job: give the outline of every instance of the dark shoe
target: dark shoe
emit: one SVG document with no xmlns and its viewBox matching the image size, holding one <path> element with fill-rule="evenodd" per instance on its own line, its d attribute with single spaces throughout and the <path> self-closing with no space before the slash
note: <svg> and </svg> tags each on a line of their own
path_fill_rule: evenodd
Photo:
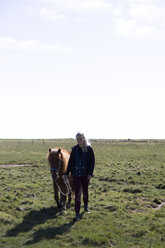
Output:
<svg viewBox="0 0 165 248">
<path fill-rule="evenodd" d="M 90 213 L 89 209 L 87 208 L 89 207 L 84 207 L 84 211 L 88 213 Z"/>
<path fill-rule="evenodd" d="M 80 220 L 79 214 L 76 214 L 76 217 L 72 220 L 74 221 L 76 221 Z"/>
</svg>

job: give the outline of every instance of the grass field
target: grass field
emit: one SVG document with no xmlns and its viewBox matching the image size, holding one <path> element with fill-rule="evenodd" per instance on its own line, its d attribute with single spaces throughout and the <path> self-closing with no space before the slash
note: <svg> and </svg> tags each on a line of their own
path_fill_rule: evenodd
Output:
<svg viewBox="0 0 165 248">
<path fill-rule="evenodd" d="M 75 223 L 72 221 L 74 216 L 74 200 L 72 200 L 72 204 L 66 213 L 61 213 L 54 203 L 52 183 L 49 168 L 47 164 L 46 157 L 49 147 L 60 147 L 70 150 L 74 144 L 74 140 L 0 140 L 0 248 L 17 248 L 21 247 L 52 248 L 66 247 L 71 248 L 93 247 L 110 248 L 165 248 L 165 242 L 165 142 L 161 141 L 149 140 L 148 142 L 128 141 L 127 142 L 115 141 L 97 140 L 91 144 L 95 153 L 96 161 L 95 172 L 90 184 L 90 214 L 84 213 L 82 207 L 81 216 L 81 220 Z M 26 164 L 31 165 L 26 167 L 5 167 L 2 165 L 13 165 L 16 164 Z"/>
</svg>

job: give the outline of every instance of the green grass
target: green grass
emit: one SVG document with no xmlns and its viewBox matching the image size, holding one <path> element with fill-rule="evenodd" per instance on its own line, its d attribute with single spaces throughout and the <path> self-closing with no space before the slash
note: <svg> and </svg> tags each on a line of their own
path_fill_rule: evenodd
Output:
<svg viewBox="0 0 165 248">
<path fill-rule="evenodd" d="M 133 142 L 119 142 L 103 140 L 92 143 L 96 158 L 95 175 L 90 184 L 90 214 L 83 213 L 83 207 L 81 212 L 82 216 L 81 220 L 75 223 L 72 221 L 74 216 L 74 200 L 72 200 L 72 204 L 65 214 L 60 212 L 55 203 L 53 197 L 53 188 L 49 168 L 47 164 L 46 157 L 49 147 L 62 147 L 70 151 L 74 144 L 74 140 L 0 140 L 0 164 L 28 164 L 32 166 L 26 167 L 0 168 L 0 248 L 33 247 L 46 247 L 55 248 L 64 247 L 75 248 L 79 247 L 126 248 L 165 248 L 165 205 L 159 208 L 159 203 L 165 202 L 165 145 L 164 141 Z"/>
</svg>

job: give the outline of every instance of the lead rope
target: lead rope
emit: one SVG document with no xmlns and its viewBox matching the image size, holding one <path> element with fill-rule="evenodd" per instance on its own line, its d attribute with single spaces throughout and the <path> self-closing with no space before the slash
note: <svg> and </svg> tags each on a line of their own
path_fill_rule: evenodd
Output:
<svg viewBox="0 0 165 248">
<path fill-rule="evenodd" d="M 67 190 L 66 194 L 62 191 L 59 185 L 56 180 L 54 180 L 59 190 L 62 195 L 66 196 L 70 193 L 72 193 L 72 191 L 68 178 L 65 178 L 64 174 L 62 177 L 62 178 L 64 182 L 64 183 L 66 186 Z"/>
<path fill-rule="evenodd" d="M 66 176 L 64 174 L 62 177 L 65 184 L 69 193 L 74 193 L 72 191 L 68 177 L 64 177 Z"/>
</svg>

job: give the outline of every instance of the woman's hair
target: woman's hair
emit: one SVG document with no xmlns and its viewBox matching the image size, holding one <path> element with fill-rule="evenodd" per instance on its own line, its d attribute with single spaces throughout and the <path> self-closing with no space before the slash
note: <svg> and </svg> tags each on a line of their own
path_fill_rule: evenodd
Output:
<svg viewBox="0 0 165 248">
<path fill-rule="evenodd" d="M 80 136 L 84 138 L 84 145 L 87 146 L 91 146 L 90 142 L 89 141 L 85 136 L 84 133 L 80 132 L 79 131 L 76 135 L 76 140 L 78 136 L 79 137 Z"/>
</svg>

